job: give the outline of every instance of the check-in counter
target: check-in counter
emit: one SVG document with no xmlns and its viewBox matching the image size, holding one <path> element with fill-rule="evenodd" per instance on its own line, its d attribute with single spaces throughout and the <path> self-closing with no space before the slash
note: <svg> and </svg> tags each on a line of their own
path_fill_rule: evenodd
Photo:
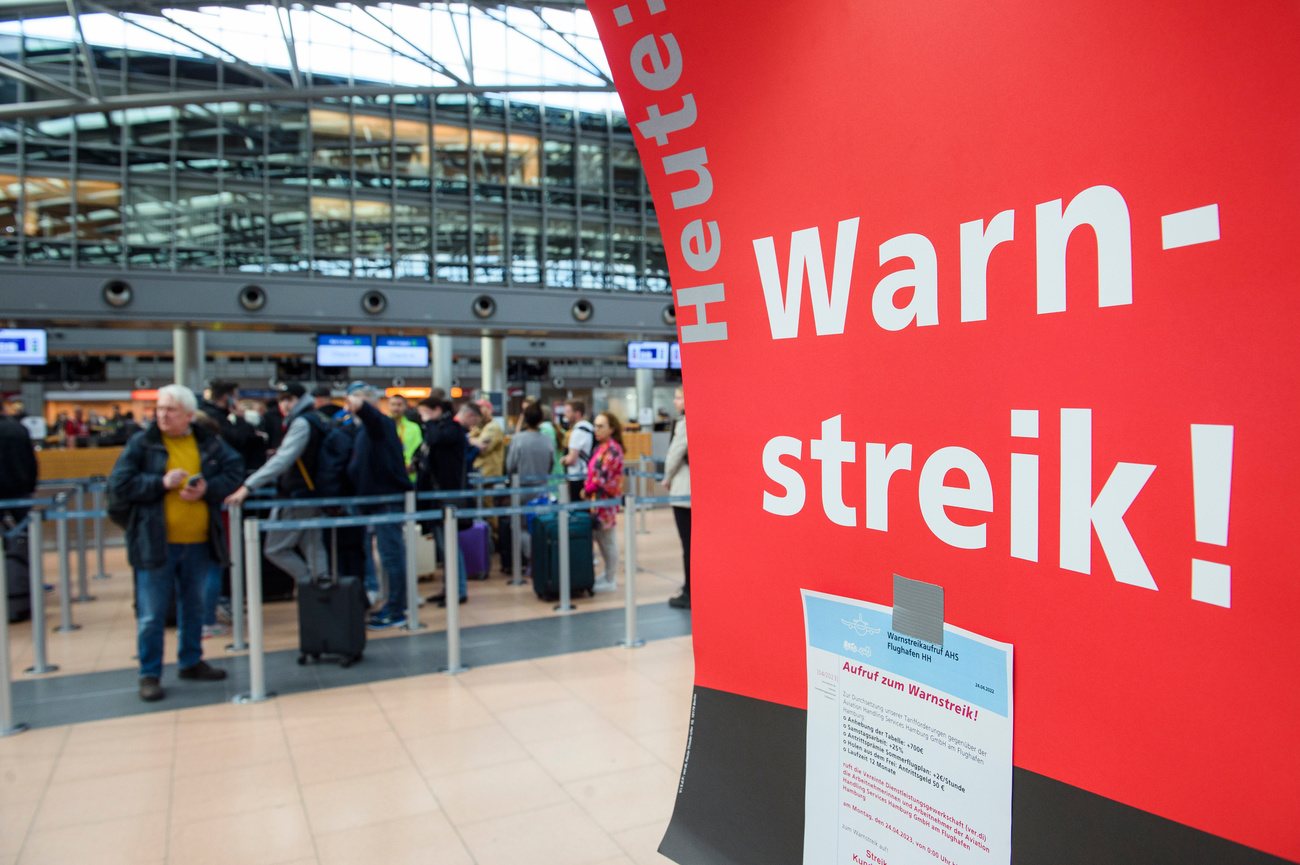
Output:
<svg viewBox="0 0 1300 865">
<path fill-rule="evenodd" d="M 123 449 L 121 446 L 68 449 L 44 449 L 37 452 L 40 480 L 51 480 L 69 478 L 82 478 L 98 475 L 107 476 Z"/>
</svg>

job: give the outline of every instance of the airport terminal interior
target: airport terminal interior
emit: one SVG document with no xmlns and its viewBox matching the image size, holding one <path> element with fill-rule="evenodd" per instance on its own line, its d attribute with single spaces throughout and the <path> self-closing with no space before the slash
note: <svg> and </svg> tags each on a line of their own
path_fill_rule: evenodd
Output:
<svg viewBox="0 0 1300 865">
<path fill-rule="evenodd" d="M 0 691 L 0 863 L 248 863 L 248 865 L 375 862 L 577 865 L 668 862 L 656 851 L 672 810 L 688 739 L 694 673 L 684 540 L 690 542 L 679 347 L 665 249 L 626 117 L 587 8 L 575 1 L 334 5 L 20 0 L 0 7 L 0 394 L 7 624 Z M 117 517 L 150 435 L 196 408 L 191 466 L 161 506 L 127 503 Z M 201 586 L 165 613 L 139 587 L 159 584 L 165 566 L 132 567 L 127 550 L 165 524 L 168 549 L 220 545 L 232 561 L 185 573 L 174 584 Z M 199 541 L 176 541 L 193 500 L 219 488 L 207 440 L 242 458 L 231 489 L 284 449 L 284 470 L 236 508 L 209 497 Z M 336 630 L 365 630 L 364 656 L 313 656 L 305 623 L 328 583 Z M 145 690 L 144 624 L 164 622 L 161 699 Z M 271 560 L 276 533 L 293 533 L 308 570 L 328 561 L 303 583 Z M 550 441 L 540 473 L 504 467 L 528 442 Z M 389 443 L 402 469 L 387 475 L 415 488 L 373 490 Z M 338 489 L 325 486 L 326 452 L 346 440 Z M 270 509 L 291 483 L 296 497 L 362 499 Z M 447 603 L 448 568 L 469 572 L 463 604 Z M 200 642 L 202 661 L 180 665 L 178 641 Z M 446 508 L 516 511 L 448 520 Z M 35 488 L 22 490 L 24 452 L 35 458 Z M 440 473 L 439 454 L 455 452 L 458 482 Z M 258 529 L 269 521 L 318 520 L 319 527 Z M 590 509 L 574 497 L 617 498 L 616 509 Z M 443 452 L 432 430 L 455 430 L 459 443 Z"/>
</svg>

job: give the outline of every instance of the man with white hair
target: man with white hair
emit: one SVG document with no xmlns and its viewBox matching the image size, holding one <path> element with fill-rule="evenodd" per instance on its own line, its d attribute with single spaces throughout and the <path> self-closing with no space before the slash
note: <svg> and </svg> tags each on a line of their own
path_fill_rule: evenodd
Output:
<svg viewBox="0 0 1300 865">
<path fill-rule="evenodd" d="M 228 547 L 220 509 L 223 499 L 239 487 L 243 474 L 243 459 L 217 435 L 193 423 L 198 404 L 194 392 L 180 384 L 159 388 L 154 424 L 131 436 L 108 478 L 109 498 L 131 506 L 126 535 L 129 564 L 136 570 L 138 656 L 140 663 L 140 698 L 149 702 L 164 698 L 160 682 L 163 659 L 165 614 L 174 590 L 177 597 L 180 678 L 207 681 L 224 679 L 227 673 L 202 661 L 203 580 L 213 563 L 226 564 Z"/>
</svg>

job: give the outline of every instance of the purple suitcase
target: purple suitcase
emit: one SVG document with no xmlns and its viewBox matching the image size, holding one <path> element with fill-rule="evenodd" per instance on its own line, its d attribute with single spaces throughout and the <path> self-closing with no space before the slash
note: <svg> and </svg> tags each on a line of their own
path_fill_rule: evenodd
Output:
<svg viewBox="0 0 1300 865">
<path fill-rule="evenodd" d="M 476 521 L 471 527 L 458 533 L 458 543 L 464 558 L 467 580 L 483 580 L 488 578 L 490 567 L 490 528 L 486 522 Z"/>
</svg>

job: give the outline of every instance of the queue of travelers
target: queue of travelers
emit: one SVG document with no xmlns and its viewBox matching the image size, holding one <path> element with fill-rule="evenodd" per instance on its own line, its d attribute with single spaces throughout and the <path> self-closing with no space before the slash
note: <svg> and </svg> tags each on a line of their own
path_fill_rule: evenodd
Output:
<svg viewBox="0 0 1300 865">
<path fill-rule="evenodd" d="M 203 662 L 202 639 L 223 631 L 218 619 L 228 551 L 225 505 L 243 504 L 257 489 L 273 487 L 277 499 L 302 499 L 302 504 L 275 509 L 269 519 L 300 519 L 346 512 L 311 505 L 312 497 L 385 496 L 415 490 L 466 490 L 466 497 L 443 501 L 460 509 L 473 506 L 468 474 L 473 469 L 485 476 L 566 474 L 571 500 L 611 498 L 623 494 L 624 439 L 619 418 L 604 410 L 589 421 L 584 401 L 572 398 L 566 405 L 567 435 L 557 428 L 547 408 L 534 398 L 526 399 L 509 443 L 488 399 L 456 405 L 439 389 L 413 407 L 402 396 L 389 396 L 383 413 L 379 390 L 360 380 L 347 386 L 345 406 L 336 406 L 327 387 L 308 392 L 299 382 L 286 383 L 259 418 L 238 410 L 239 392 L 233 383 L 215 382 L 201 402 L 189 388 L 173 384 L 159 389 L 154 422 L 130 437 L 108 480 L 110 516 L 115 505 L 126 531 L 128 559 L 136 574 L 141 699 L 160 700 L 165 612 L 175 594 L 180 678 L 205 681 L 223 679 L 226 673 Z M 366 627 L 381 630 L 405 626 L 408 605 L 405 538 L 401 523 L 386 522 L 339 531 L 333 542 L 333 562 L 320 530 L 268 530 L 263 547 L 265 558 L 294 579 L 327 577 L 332 567 L 364 577 L 372 609 Z M 592 537 L 603 563 L 593 590 L 604 593 L 618 588 L 617 505 L 592 508 Z M 683 393 L 677 389 L 677 409 L 663 482 L 672 495 L 690 494 Z M 690 608 L 690 504 L 672 509 L 683 548 L 686 582 L 672 606 Z M 346 513 L 379 514 L 401 512 L 401 503 L 350 506 Z M 434 538 L 438 561 L 445 557 L 442 525 L 424 524 L 421 532 Z M 464 550 L 460 550 L 458 602 L 468 601 Z M 372 536 L 388 584 L 384 596 L 370 551 Z M 504 519 L 497 530 L 504 571 L 509 571 Z M 428 599 L 442 607 L 448 601 L 445 591 Z M 529 557 L 529 536 L 520 539 L 525 559 Z"/>
</svg>

